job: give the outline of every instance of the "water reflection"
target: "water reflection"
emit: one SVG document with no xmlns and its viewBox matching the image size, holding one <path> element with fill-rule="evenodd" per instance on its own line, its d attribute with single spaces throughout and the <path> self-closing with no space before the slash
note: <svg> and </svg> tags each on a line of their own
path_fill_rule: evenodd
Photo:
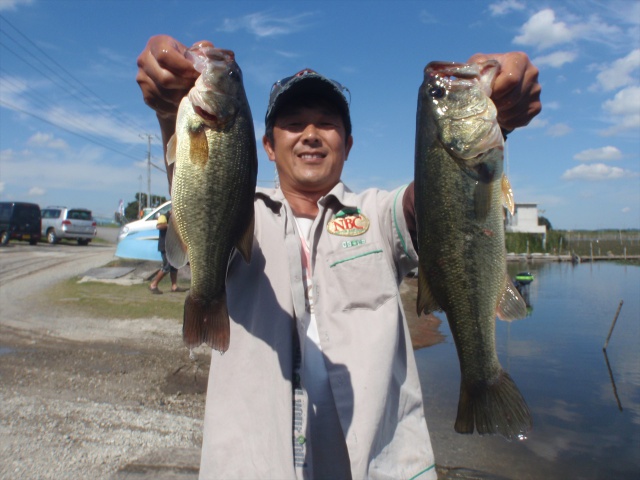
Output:
<svg viewBox="0 0 640 480">
<path fill-rule="evenodd" d="M 536 277 L 528 286 L 526 303 L 536 307 L 526 319 L 513 323 L 497 322 L 496 343 L 501 363 L 514 379 L 527 401 L 534 417 L 534 427 L 527 441 L 507 443 L 500 438 L 458 435 L 453 431 L 460 378 L 455 348 L 446 321 L 441 324 L 446 342 L 416 352 L 425 401 L 426 416 L 429 423 L 437 461 L 440 465 L 470 468 L 515 479 L 620 478 L 637 478 L 640 470 L 640 302 L 640 267 L 606 263 L 566 263 L 508 264 L 510 279 L 526 269 Z M 621 298 L 625 301 L 605 352 L 602 348 Z"/>
</svg>

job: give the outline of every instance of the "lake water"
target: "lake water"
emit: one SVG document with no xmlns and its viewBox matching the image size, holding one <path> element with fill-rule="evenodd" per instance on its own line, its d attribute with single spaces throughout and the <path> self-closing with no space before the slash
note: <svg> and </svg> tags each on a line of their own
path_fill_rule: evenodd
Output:
<svg viewBox="0 0 640 480">
<path fill-rule="evenodd" d="M 509 442 L 500 437 L 456 434 L 453 428 L 459 395 L 459 365 L 450 331 L 445 319 L 441 328 L 446 337 L 445 343 L 415 351 L 425 402 L 425 410 L 438 466 L 463 469 L 451 471 L 451 478 L 455 478 L 455 472 L 464 478 L 517 479 L 640 479 L 640 267 L 621 265 L 609 262 L 573 264 L 565 263 L 508 263 L 510 277 L 521 271 L 529 271 L 536 276 L 529 288 L 530 317 L 511 323 L 497 321 L 496 332 L 498 354 L 503 368 L 510 373 L 526 399 L 533 416 L 534 427 L 526 440 Z M 605 354 L 603 348 L 620 300 L 624 301 Z"/>
</svg>

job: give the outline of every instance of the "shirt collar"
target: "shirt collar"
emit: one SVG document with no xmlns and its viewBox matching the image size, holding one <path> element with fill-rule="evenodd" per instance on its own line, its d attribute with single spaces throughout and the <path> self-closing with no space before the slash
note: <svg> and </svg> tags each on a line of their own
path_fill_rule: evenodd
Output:
<svg viewBox="0 0 640 480">
<path fill-rule="evenodd" d="M 350 189 L 341 181 L 340 181 L 324 196 L 318 201 L 318 205 L 324 208 L 330 207 L 333 202 L 339 203 L 341 208 L 347 207 L 356 208 L 357 206 L 355 199 L 356 197 Z M 257 187 L 256 192 L 256 197 L 263 199 L 266 205 L 270 207 L 273 211 L 279 210 L 286 201 L 284 194 L 280 188 L 269 188 Z"/>
</svg>

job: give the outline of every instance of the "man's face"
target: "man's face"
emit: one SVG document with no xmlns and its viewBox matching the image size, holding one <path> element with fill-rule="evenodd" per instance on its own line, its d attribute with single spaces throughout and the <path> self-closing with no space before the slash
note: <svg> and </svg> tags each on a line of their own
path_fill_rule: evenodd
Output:
<svg viewBox="0 0 640 480">
<path fill-rule="evenodd" d="M 273 130 L 273 144 L 265 135 L 263 145 L 270 160 L 276 162 L 281 188 L 285 193 L 307 193 L 325 195 L 339 182 L 344 163 L 348 156 L 353 140 L 351 136 L 347 139 L 342 117 L 338 111 L 330 106 L 292 106 L 283 108 L 276 118 Z"/>
</svg>

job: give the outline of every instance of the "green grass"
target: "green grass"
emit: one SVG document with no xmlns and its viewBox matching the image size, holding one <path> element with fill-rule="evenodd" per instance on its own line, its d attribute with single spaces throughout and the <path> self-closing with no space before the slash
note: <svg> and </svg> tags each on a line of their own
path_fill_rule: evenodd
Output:
<svg viewBox="0 0 640 480">
<path fill-rule="evenodd" d="M 78 277 L 56 284 L 43 294 L 43 300 L 54 309 L 72 310 L 74 315 L 87 316 L 95 318 L 133 319 L 155 317 L 182 321 L 184 301 L 187 293 L 171 293 L 169 278 L 164 279 L 159 288 L 165 293 L 161 295 L 154 295 L 149 292 L 147 283 L 138 284 L 127 286 L 98 282 L 90 282 L 78 283 Z"/>
<path fill-rule="evenodd" d="M 519 253 L 548 253 L 554 255 L 566 255 L 574 253 L 580 256 L 590 256 L 592 252 L 594 256 L 606 256 L 610 254 L 619 256 L 626 255 L 640 255 L 640 231 L 617 231 L 613 230 L 593 231 L 576 231 L 552 230 L 547 233 L 545 244 L 543 241 L 543 236 L 539 234 L 511 233 L 506 233 L 506 247 L 508 252 Z"/>
</svg>

